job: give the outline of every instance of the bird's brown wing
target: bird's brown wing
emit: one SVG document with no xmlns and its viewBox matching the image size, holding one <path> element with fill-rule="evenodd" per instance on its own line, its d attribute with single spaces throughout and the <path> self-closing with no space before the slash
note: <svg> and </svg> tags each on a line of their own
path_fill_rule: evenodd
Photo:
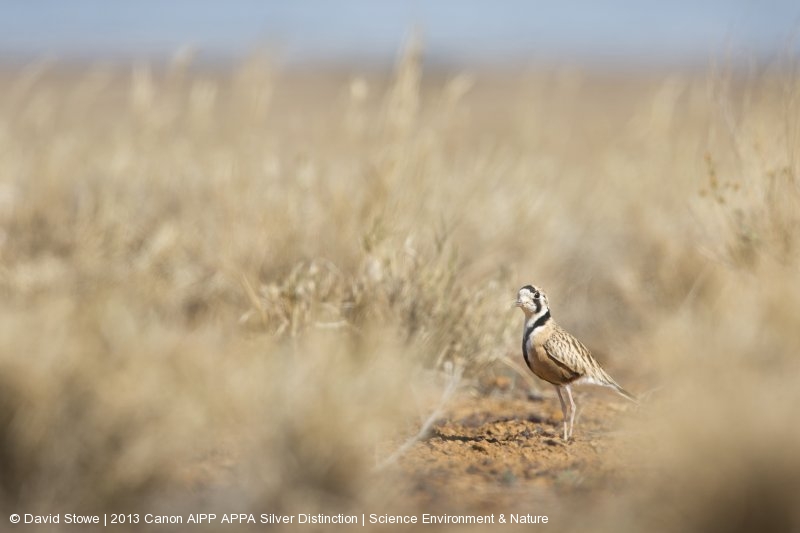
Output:
<svg viewBox="0 0 800 533">
<path fill-rule="evenodd" d="M 581 350 L 587 350 L 576 339 L 562 330 L 558 330 L 544 343 L 543 347 L 548 357 L 558 370 L 564 382 L 570 382 L 577 379 L 585 374 L 584 367 L 580 360 L 580 356 Z"/>
<path fill-rule="evenodd" d="M 577 339 L 559 327 L 550 337 L 544 345 L 545 352 L 550 359 L 564 371 L 568 381 L 574 380 L 586 375 L 591 375 L 603 371 L 594 359 L 588 348 Z"/>
</svg>

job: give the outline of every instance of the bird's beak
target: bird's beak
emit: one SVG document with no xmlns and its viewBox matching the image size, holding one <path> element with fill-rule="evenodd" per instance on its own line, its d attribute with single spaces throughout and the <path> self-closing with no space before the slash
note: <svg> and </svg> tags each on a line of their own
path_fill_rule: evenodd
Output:
<svg viewBox="0 0 800 533">
<path fill-rule="evenodd" d="M 510 308 L 512 308 L 521 307 L 522 303 L 518 300 L 514 300 L 511 305 Z"/>
</svg>

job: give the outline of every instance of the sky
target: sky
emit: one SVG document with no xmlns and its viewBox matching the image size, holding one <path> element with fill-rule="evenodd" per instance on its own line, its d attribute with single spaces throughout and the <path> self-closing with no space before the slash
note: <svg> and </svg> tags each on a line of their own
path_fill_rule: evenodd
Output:
<svg viewBox="0 0 800 533">
<path fill-rule="evenodd" d="M 263 46 L 273 50 L 280 60 L 290 63 L 317 62 L 380 62 L 394 58 L 412 27 L 420 29 L 424 37 L 426 56 L 443 62 L 482 63 L 542 60 L 629 64 L 704 63 L 714 57 L 734 57 L 752 60 L 800 50 L 800 0 L 674 0 L 670 1 L 578 0 L 569 1 L 509 0 L 266 0 L 143 0 L 133 1 L 85 0 L 3 0 L 0 12 L 0 58 L 26 58 L 46 56 L 61 58 L 166 58 L 187 45 L 209 58 L 236 58 Z"/>
</svg>

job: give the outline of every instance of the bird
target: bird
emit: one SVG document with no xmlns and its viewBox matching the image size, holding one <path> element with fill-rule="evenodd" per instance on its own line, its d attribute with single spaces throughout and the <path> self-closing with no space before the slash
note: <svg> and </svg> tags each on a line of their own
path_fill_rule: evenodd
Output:
<svg viewBox="0 0 800 533">
<path fill-rule="evenodd" d="M 557 324 L 552 317 L 547 296 L 542 289 L 532 285 L 526 285 L 518 291 L 515 307 L 520 307 L 524 314 L 524 323 L 522 343 L 522 351 L 525 362 L 530 370 L 539 378 L 555 386 L 560 401 L 563 417 L 564 442 L 572 438 L 576 408 L 571 389 L 572 385 L 590 384 L 608 387 L 634 403 L 639 403 L 635 396 L 621 387 L 600 365 L 585 346 L 571 334 Z"/>
</svg>

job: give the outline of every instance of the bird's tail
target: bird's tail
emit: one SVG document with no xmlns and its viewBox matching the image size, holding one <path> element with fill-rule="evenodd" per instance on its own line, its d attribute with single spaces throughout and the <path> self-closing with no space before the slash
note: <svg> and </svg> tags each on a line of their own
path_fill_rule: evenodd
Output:
<svg viewBox="0 0 800 533">
<path fill-rule="evenodd" d="M 623 388 L 603 369 L 599 368 L 596 376 L 593 382 L 597 384 L 612 388 L 612 389 L 625 398 L 638 405 L 640 402 L 638 398 Z"/>
<path fill-rule="evenodd" d="M 619 394 L 629 400 L 638 405 L 640 402 L 635 396 L 617 384 L 612 382 L 612 388 Z"/>
</svg>

